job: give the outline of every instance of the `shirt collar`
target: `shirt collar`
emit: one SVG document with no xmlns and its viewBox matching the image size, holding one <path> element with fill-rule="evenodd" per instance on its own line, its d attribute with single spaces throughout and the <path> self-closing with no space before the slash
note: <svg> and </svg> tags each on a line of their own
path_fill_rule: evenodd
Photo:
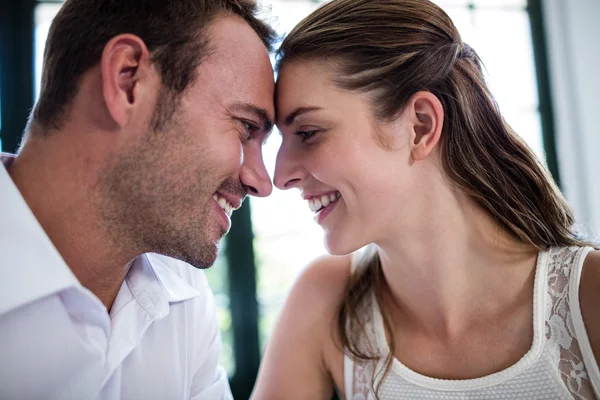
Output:
<svg viewBox="0 0 600 400">
<path fill-rule="evenodd" d="M 0 305 L 0 315 L 20 306 L 73 286 L 82 286 L 60 255 L 26 203 L 7 171 L 16 156 L 0 152 L 0 232 Z M 180 263 L 168 257 L 149 253 L 139 257 L 134 261 L 126 278 L 130 291 L 145 311 L 155 318 L 161 318 L 168 314 L 169 303 L 183 301 L 200 295 L 199 291 L 184 279 L 176 270 Z M 193 268 L 186 265 L 180 268 Z"/>
<path fill-rule="evenodd" d="M 170 303 L 183 301 L 200 295 L 199 291 L 187 282 L 175 272 L 176 261 L 168 257 L 151 253 L 146 253 L 135 259 L 126 278 L 126 284 L 130 292 L 138 303 L 152 319 L 160 319 L 169 314 L 169 309 Z M 113 306 L 118 306 L 122 299 L 119 298 L 121 291 Z"/>
<path fill-rule="evenodd" d="M 200 292 L 185 279 L 181 276 L 186 272 L 193 267 L 182 262 L 166 256 L 152 253 L 146 253 L 141 258 L 151 266 L 154 273 L 157 278 L 162 290 L 166 297 L 167 301 L 171 303 L 184 301 L 200 295 Z"/>
<path fill-rule="evenodd" d="M 80 285 L 78 280 L 66 264 L 37 220 L 9 175 L 7 170 L 16 157 L 5 153 L 0 153 L 0 225 L 0 294 L 0 315 L 20 306 L 69 287 Z"/>
</svg>

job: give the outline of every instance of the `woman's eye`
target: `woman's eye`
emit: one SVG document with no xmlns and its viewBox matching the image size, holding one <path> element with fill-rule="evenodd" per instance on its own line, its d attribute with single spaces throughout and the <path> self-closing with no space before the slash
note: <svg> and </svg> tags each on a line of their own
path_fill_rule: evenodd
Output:
<svg viewBox="0 0 600 400">
<path fill-rule="evenodd" d="M 303 143 L 304 142 L 308 140 L 312 137 L 318 133 L 318 130 L 314 130 L 310 131 L 296 131 L 295 134 L 296 135 L 301 137 Z"/>
</svg>

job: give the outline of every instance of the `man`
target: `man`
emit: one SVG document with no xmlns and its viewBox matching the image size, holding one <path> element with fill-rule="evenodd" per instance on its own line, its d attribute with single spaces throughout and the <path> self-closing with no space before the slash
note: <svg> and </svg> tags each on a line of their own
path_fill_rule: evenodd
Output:
<svg viewBox="0 0 600 400">
<path fill-rule="evenodd" d="M 230 228 L 230 212 L 239 207 L 246 195 L 269 196 L 272 186 L 262 160 L 261 147 L 271 128 L 273 117 L 273 74 L 267 51 L 274 36 L 272 29 L 255 17 L 256 4 L 243 0 L 68 0 L 52 23 L 47 41 L 41 95 L 31 115 L 18 156 L 2 155 L 0 179 L 0 399 L 219 399 L 231 397 L 226 375 L 218 366 L 220 338 L 212 295 L 201 270 L 216 261 L 219 240 Z"/>
</svg>

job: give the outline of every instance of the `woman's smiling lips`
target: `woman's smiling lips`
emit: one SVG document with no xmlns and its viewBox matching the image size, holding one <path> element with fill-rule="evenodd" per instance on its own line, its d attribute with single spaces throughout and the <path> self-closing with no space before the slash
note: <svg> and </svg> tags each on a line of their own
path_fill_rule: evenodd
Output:
<svg viewBox="0 0 600 400">
<path fill-rule="evenodd" d="M 309 202 L 309 207 L 315 214 L 315 221 L 320 225 L 325 218 L 333 209 L 341 197 L 341 193 L 338 191 L 327 191 L 329 192 L 313 193 L 303 193 L 302 197 Z"/>
</svg>

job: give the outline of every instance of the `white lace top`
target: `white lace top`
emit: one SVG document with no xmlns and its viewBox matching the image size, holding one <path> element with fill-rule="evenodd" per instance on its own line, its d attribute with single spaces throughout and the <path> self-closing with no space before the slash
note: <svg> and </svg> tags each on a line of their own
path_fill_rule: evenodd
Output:
<svg viewBox="0 0 600 400">
<path fill-rule="evenodd" d="M 534 288 L 534 335 L 532 347 L 517 363 L 502 371 L 476 379 L 450 380 L 431 378 L 415 372 L 405 366 L 399 360 L 394 359 L 390 370 L 382 383 L 378 393 L 380 400 L 423 399 L 463 400 L 472 399 L 541 399 L 571 399 L 600 400 L 600 371 L 594 358 L 579 307 L 579 284 L 583 260 L 592 248 L 553 248 L 538 255 Z M 372 390 L 374 378 L 376 383 L 384 361 L 354 361 L 346 350 L 344 365 L 345 393 L 348 400 L 375 400 Z M 375 300 L 371 298 L 367 307 L 372 310 L 367 341 L 374 345 L 378 354 L 385 354 L 389 352 L 380 311 Z"/>
</svg>

